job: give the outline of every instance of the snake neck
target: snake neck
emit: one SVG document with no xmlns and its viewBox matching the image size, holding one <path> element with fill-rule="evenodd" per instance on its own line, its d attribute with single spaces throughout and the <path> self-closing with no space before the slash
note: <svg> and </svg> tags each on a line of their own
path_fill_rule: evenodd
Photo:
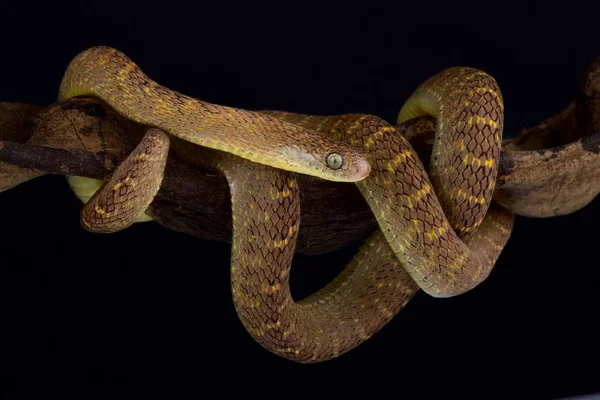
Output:
<svg viewBox="0 0 600 400">
<path fill-rule="evenodd" d="M 364 179 L 369 173 L 370 166 L 361 153 L 352 147 L 311 130 L 251 111 L 213 104 L 182 94 L 161 85 L 151 79 L 128 57 L 115 49 L 103 46 L 98 46 L 86 50 L 75 57 L 69 64 L 60 85 L 59 101 L 78 96 L 93 96 L 102 99 L 120 114 L 130 120 L 149 127 L 156 127 L 172 135 L 197 145 L 223 151 L 254 162 L 286 170 L 305 174 L 332 181 L 351 182 Z M 339 155 L 343 162 L 339 167 L 331 168 L 327 160 L 331 153 Z"/>
</svg>

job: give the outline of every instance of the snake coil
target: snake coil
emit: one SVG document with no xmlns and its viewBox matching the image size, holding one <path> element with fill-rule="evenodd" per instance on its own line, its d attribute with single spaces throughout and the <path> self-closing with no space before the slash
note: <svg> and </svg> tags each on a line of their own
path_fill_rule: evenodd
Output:
<svg viewBox="0 0 600 400">
<path fill-rule="evenodd" d="M 277 111 L 250 112 L 207 103 L 178 93 L 155 83 L 122 53 L 107 47 L 95 47 L 81 53 L 69 64 L 60 87 L 60 100 L 86 95 L 98 96 L 126 118 L 150 127 L 143 139 L 106 182 L 102 182 L 81 211 L 83 227 L 94 232 L 120 231 L 141 218 L 160 187 L 169 148 L 224 174 L 230 185 L 233 225 L 231 280 L 234 305 L 243 324 L 256 341 L 274 353 L 298 362 L 317 362 L 339 356 L 368 339 L 398 313 L 419 288 L 438 298 L 458 295 L 474 288 L 486 278 L 512 231 L 513 215 L 492 200 L 498 168 L 503 125 L 503 101 L 497 82 L 485 72 L 470 68 L 449 68 L 420 85 L 400 110 L 397 128 L 373 115 L 351 114 L 332 116 L 309 116 Z M 299 188 L 294 173 L 301 173 L 336 181 L 354 182 L 372 209 L 379 226 L 340 275 L 318 292 L 297 302 L 290 296 L 289 275 L 300 224 Z M 408 127 L 419 132 L 419 122 L 409 120 L 426 115 L 436 119 L 436 135 L 428 171 L 403 134 Z M 199 147 L 181 145 L 190 142 L 206 148 L 198 153 Z"/>
</svg>

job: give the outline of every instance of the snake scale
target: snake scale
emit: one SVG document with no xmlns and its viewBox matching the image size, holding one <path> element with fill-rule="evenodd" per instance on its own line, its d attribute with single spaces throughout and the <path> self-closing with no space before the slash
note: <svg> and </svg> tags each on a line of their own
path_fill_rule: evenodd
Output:
<svg viewBox="0 0 600 400">
<path fill-rule="evenodd" d="M 244 326 L 257 342 L 274 353 L 298 362 L 317 362 L 337 357 L 370 338 L 401 310 L 419 288 L 436 297 L 456 296 L 475 287 L 487 277 L 511 233 L 514 215 L 492 200 L 502 139 L 503 101 L 497 82 L 483 71 L 464 67 L 446 69 L 420 85 L 401 108 L 398 124 L 426 115 L 436 118 L 436 134 L 431 159 L 427 170 L 401 131 L 376 116 L 364 114 L 314 116 L 275 111 L 252 112 L 212 104 L 177 93 L 150 80 L 133 61 L 116 49 L 100 46 L 83 51 L 71 61 L 60 85 L 59 100 L 80 96 L 97 96 L 130 120 L 148 126 L 146 134 L 134 150 L 90 198 L 81 211 L 82 226 L 93 232 L 114 232 L 125 228 L 141 217 L 160 187 L 168 151 L 172 148 L 225 175 L 230 185 L 233 227 L 231 281 L 234 304 Z M 289 285 L 290 270 L 300 223 L 300 191 L 294 174 L 299 173 L 356 184 L 375 215 L 379 228 L 371 235 L 345 269 L 333 281 L 309 297 L 296 301 L 292 298 Z M 190 146 L 182 148 L 180 140 L 208 148 L 199 157 Z"/>
</svg>

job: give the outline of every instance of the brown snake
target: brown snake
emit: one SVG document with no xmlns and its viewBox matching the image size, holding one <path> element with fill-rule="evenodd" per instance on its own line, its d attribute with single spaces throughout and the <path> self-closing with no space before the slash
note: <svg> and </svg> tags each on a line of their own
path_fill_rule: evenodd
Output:
<svg viewBox="0 0 600 400">
<path fill-rule="evenodd" d="M 60 100 L 87 94 L 100 97 L 127 118 L 151 127 L 136 148 L 85 205 L 80 216 L 86 229 L 96 232 L 113 232 L 126 228 L 144 213 L 160 186 L 169 148 L 223 173 L 229 182 L 232 202 L 233 231 L 231 273 L 233 299 L 240 319 L 250 334 L 267 349 L 297 362 L 323 361 L 345 353 L 376 333 L 403 307 L 419 288 L 436 297 L 454 296 L 470 290 L 486 278 L 510 235 L 514 215 L 492 201 L 502 137 L 503 101 L 495 80 L 481 71 L 469 68 L 450 68 L 424 82 L 407 101 L 399 114 L 399 123 L 425 114 L 437 118 L 437 134 L 428 172 L 401 132 L 376 116 L 359 114 L 319 117 L 272 111 L 251 112 L 213 105 L 177 93 L 153 82 L 128 58 L 114 49 L 97 46 L 78 55 L 67 68 L 60 90 Z M 289 288 L 290 270 L 300 223 L 299 190 L 294 173 L 304 173 L 331 180 L 355 182 L 377 218 L 380 227 L 366 242 L 355 257 L 335 280 L 313 295 L 295 302 Z M 214 149 L 197 154 L 194 147 L 182 145 L 181 139 Z"/>
</svg>

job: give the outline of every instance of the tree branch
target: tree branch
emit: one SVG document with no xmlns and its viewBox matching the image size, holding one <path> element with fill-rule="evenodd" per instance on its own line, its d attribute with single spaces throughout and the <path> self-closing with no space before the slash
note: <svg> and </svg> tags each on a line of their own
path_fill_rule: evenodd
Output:
<svg viewBox="0 0 600 400">
<path fill-rule="evenodd" d="M 74 175 L 102 179 L 133 149 L 145 128 L 123 118 L 99 99 L 79 98 L 52 105 L 46 108 L 24 104 L 0 103 L 0 160 L 0 190 L 6 190 L 18 184 L 45 174 Z M 516 213 L 524 202 L 532 211 L 542 209 L 535 196 L 550 205 L 542 217 L 567 213 L 588 204 L 600 190 L 600 172 L 591 177 L 591 171 L 600 171 L 600 140 L 600 117 L 600 103 L 597 99 L 600 86 L 600 59 L 596 58 L 586 73 L 579 98 L 562 113 L 541 123 L 538 127 L 523 132 L 515 139 L 507 139 L 503 145 L 495 198 Z M 207 239 L 230 242 L 231 238 L 231 209 L 228 185 L 223 177 L 184 161 L 171 151 L 161 189 L 150 206 L 150 211 L 156 222 L 169 229 Z M 302 218 L 297 251 L 304 254 L 322 254 L 362 241 L 378 227 L 375 218 L 354 184 L 330 182 L 298 174 L 301 197 Z M 412 139 L 411 143 L 426 163 L 434 127 L 432 122 L 430 133 Z M 564 192 L 578 195 L 565 197 L 563 207 L 556 208 L 555 187 L 557 183 L 572 185 Z M 565 163 L 569 163 L 568 176 L 563 173 Z M 531 191 L 532 179 L 537 179 L 535 190 Z M 590 168 L 591 163 L 598 163 L 598 168 Z"/>
</svg>

